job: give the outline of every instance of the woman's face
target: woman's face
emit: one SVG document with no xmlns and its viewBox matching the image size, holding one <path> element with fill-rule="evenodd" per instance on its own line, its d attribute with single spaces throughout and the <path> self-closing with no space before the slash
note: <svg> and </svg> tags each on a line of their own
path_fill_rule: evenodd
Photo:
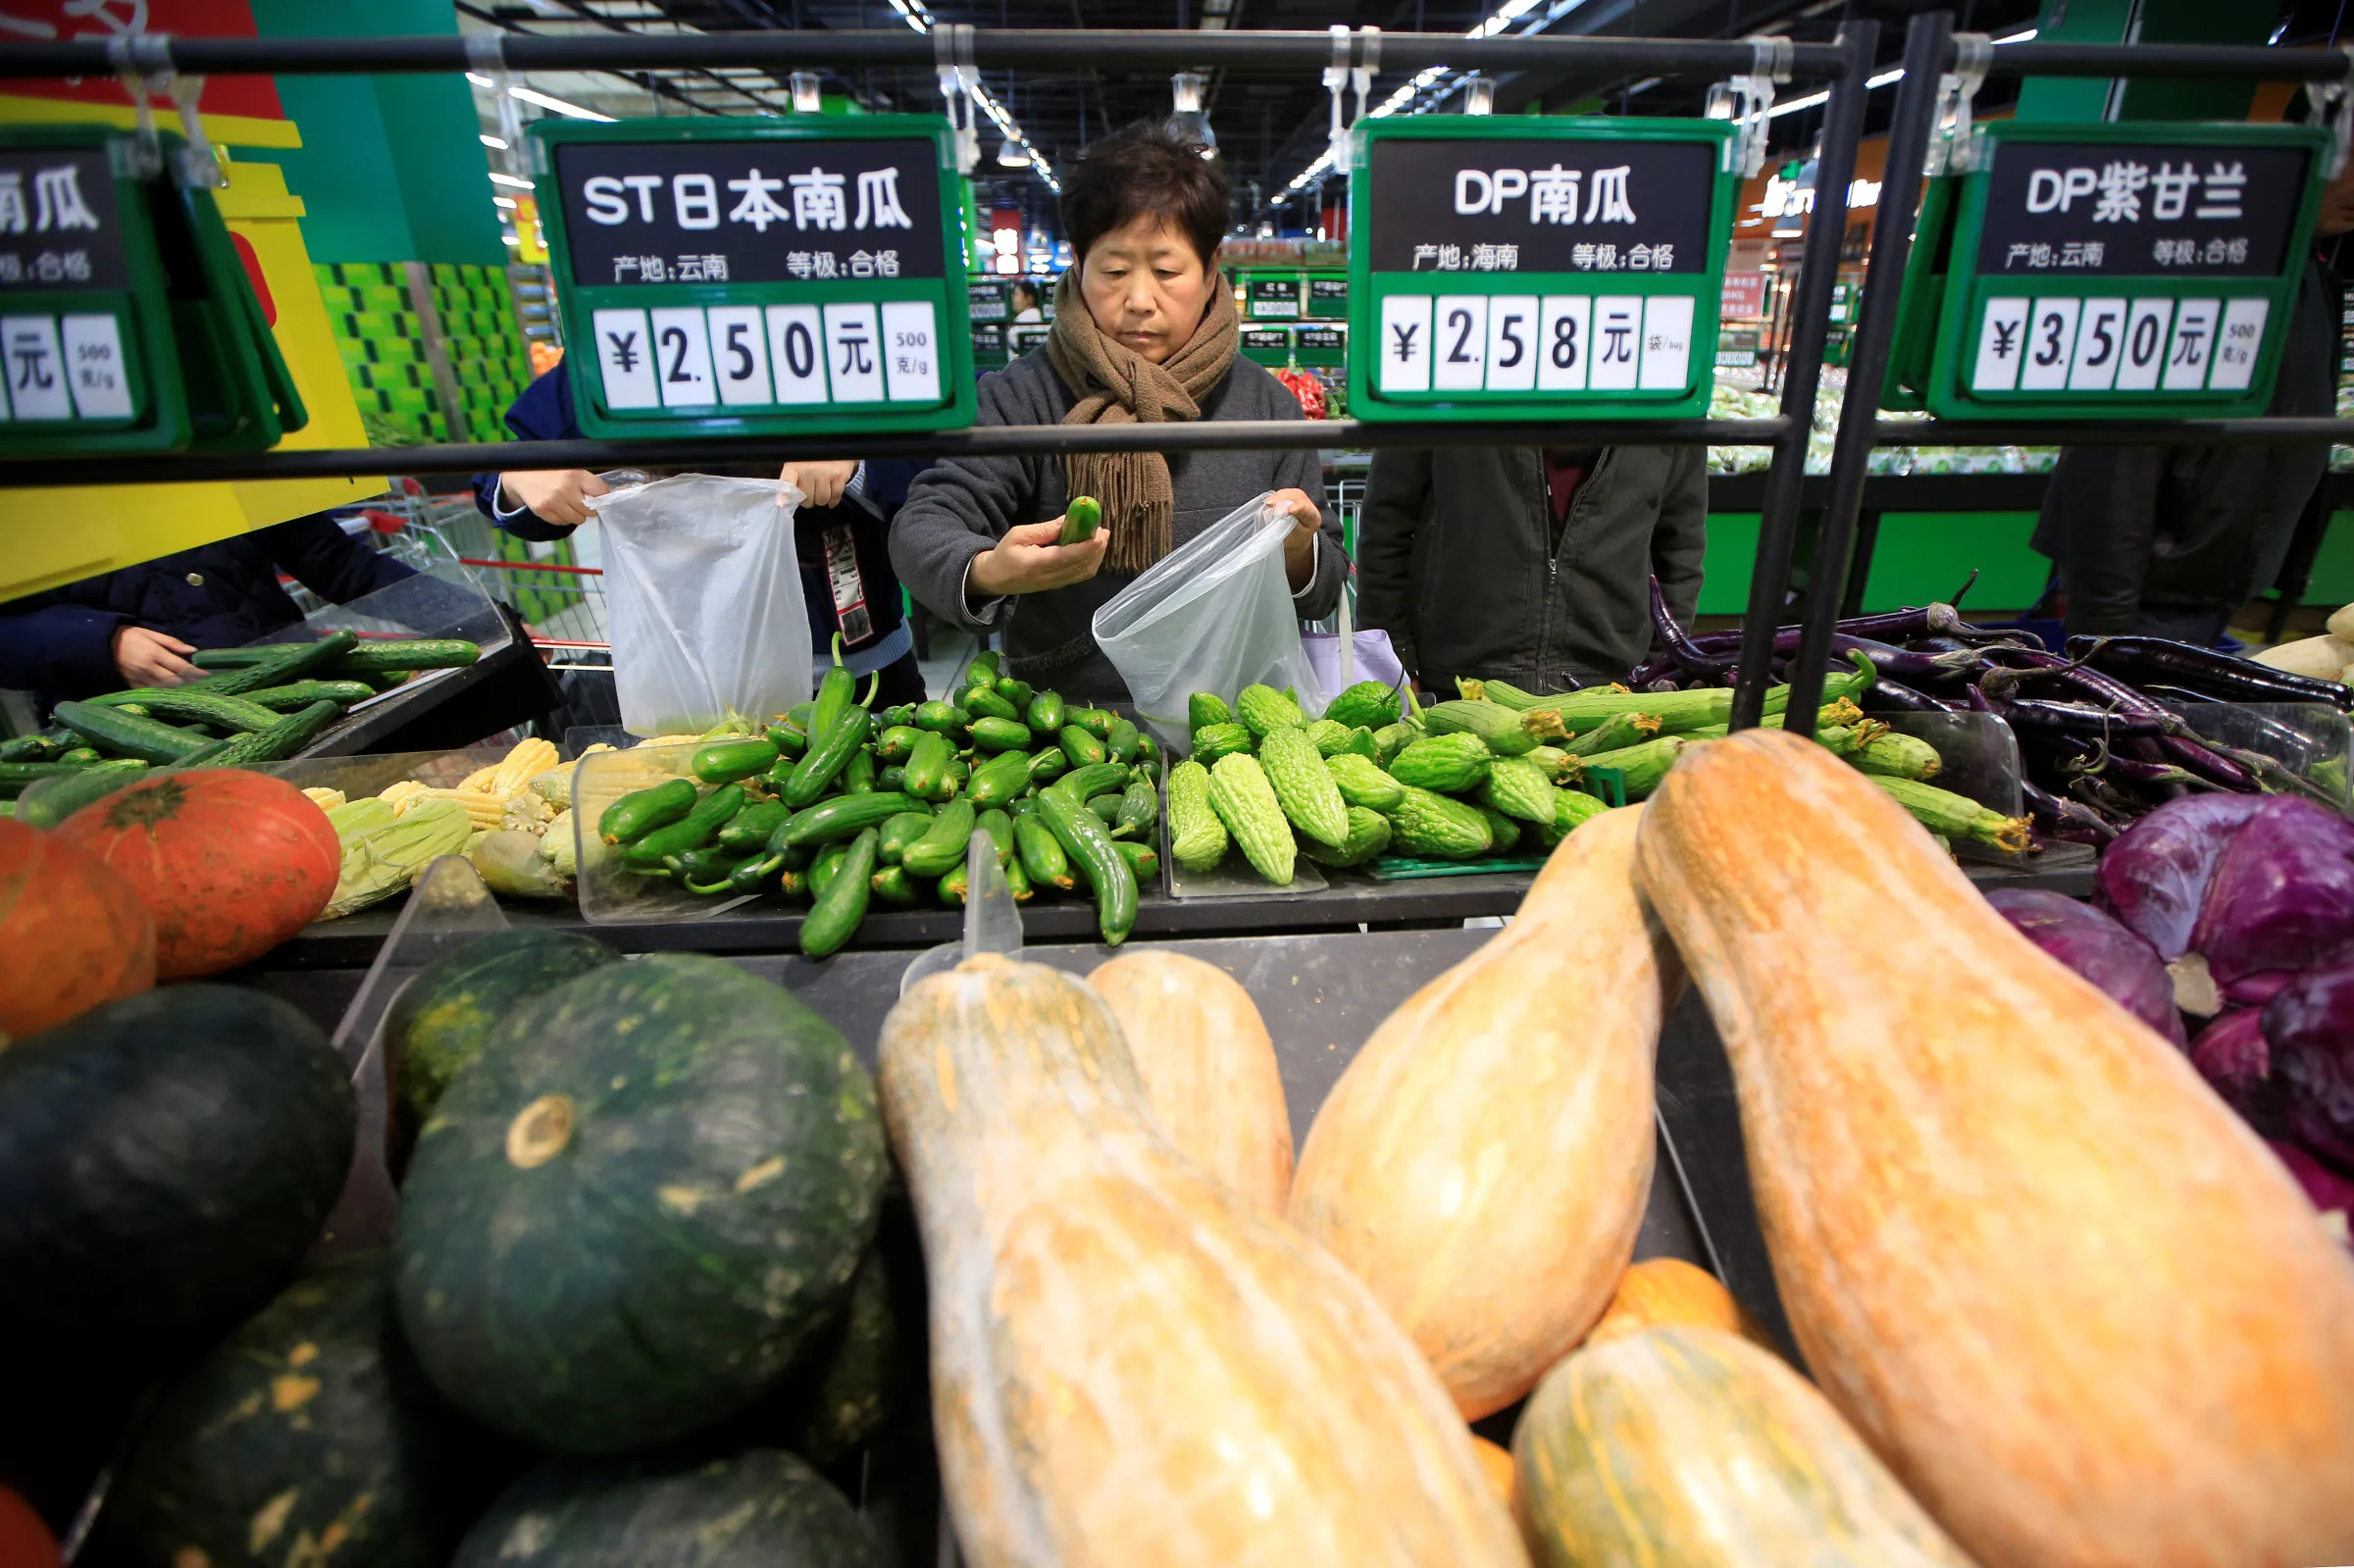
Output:
<svg viewBox="0 0 2354 1568">
<path fill-rule="evenodd" d="M 1141 214 L 1127 225 L 1099 238 L 1082 259 L 1082 295 L 1098 329 L 1153 364 L 1163 364 L 1190 340 L 1204 315 L 1218 277 L 1175 227 L 1156 215 Z"/>
</svg>

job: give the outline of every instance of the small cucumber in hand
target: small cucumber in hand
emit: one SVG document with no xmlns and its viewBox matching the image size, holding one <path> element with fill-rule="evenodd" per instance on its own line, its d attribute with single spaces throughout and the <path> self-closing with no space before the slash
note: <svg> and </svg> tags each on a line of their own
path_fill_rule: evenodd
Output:
<svg viewBox="0 0 2354 1568">
<path fill-rule="evenodd" d="M 1072 499 L 1067 507 L 1058 543 L 1066 545 L 1085 541 L 1094 535 L 1100 522 L 1101 514 L 1100 504 L 1093 497 L 1083 495 Z"/>
</svg>

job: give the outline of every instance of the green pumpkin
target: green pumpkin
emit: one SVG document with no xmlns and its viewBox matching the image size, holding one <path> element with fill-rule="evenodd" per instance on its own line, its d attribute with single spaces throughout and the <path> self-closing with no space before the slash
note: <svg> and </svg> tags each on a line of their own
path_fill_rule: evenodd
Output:
<svg viewBox="0 0 2354 1568">
<path fill-rule="evenodd" d="M 430 1377 L 456 1405 L 493 1428 L 566 1453 L 632 1452 L 686 1436 L 755 1404 L 777 1384 L 806 1338 L 834 1315 L 876 1224 L 887 1160 L 872 1080 L 838 1030 L 780 987 L 707 955 L 656 954 L 586 973 L 525 1004 L 494 1030 L 479 1059 L 459 1072 L 421 1134 L 405 1184 L 394 1256 L 403 1328 Z"/>
<path fill-rule="evenodd" d="M 1900 1485 L 1821 1394 L 1778 1358 L 1738 1336 L 1714 1329 L 1677 1326 L 1647 1330 L 1576 1350 L 1548 1374 L 1522 1413 L 1512 1441 L 1517 1489 L 1537 1568 L 1622 1568 L 1671 1564 L 1683 1568 L 1971 1568 L 1970 1562 Z"/>
<path fill-rule="evenodd" d="M 416 1122 L 424 1121 L 458 1070 L 477 1057 L 495 1023 L 518 1004 L 580 974 L 620 960 L 620 953 L 600 942 L 575 933 L 512 930 L 467 937 L 458 949 L 420 971 L 402 990 L 385 1018 L 385 1044 L 400 1097 Z"/>
<path fill-rule="evenodd" d="M 450 1568 L 879 1568 L 882 1560 L 871 1537 L 846 1500 L 802 1460 L 779 1449 L 754 1448 L 715 1461 L 557 1462 L 527 1477 L 500 1498 L 466 1537 Z"/>
<path fill-rule="evenodd" d="M 891 1417 L 919 1407 L 923 1396 L 925 1305 L 922 1253 L 911 1208 L 902 1195 L 887 1200 L 877 1239 L 856 1271 L 844 1309 L 832 1326 L 812 1340 L 752 1435 L 773 1440 L 827 1468 L 876 1440 Z"/>
<path fill-rule="evenodd" d="M 439 1568 L 507 1471 L 502 1447 L 470 1431 L 427 1386 L 399 1343 L 384 1254 L 352 1257 L 299 1280 L 164 1391 L 113 1475 L 85 1560 L 128 1568 Z"/>
<path fill-rule="evenodd" d="M 293 1278 L 344 1183 L 351 1160 L 356 1111 L 347 1070 L 315 1025 L 288 1003 L 259 991 L 217 985 L 173 986 L 113 1001 L 0 1049 L 0 1305 L 54 1324 L 125 1335 L 143 1347 L 166 1336 L 217 1334 L 264 1305 Z"/>
</svg>

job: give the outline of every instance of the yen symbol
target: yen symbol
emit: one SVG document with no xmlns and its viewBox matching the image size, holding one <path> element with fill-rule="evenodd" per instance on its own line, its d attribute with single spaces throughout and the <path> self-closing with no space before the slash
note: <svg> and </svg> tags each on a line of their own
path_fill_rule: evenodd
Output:
<svg viewBox="0 0 2354 1568">
<path fill-rule="evenodd" d="M 640 355 L 635 346 L 635 331 L 608 331 L 608 341 L 611 346 L 614 368 L 625 373 L 633 371 L 638 367 Z"/>
<path fill-rule="evenodd" d="M 1415 356 L 1415 337 L 1418 330 L 1418 324 L 1393 324 L 1393 330 L 1396 336 L 1395 351 L 1396 358 L 1403 363 L 1410 362 Z"/>
</svg>

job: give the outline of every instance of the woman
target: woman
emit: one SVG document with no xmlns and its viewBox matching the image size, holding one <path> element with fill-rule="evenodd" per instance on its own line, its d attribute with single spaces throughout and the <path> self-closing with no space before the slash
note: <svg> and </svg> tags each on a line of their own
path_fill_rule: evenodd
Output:
<svg viewBox="0 0 2354 1568">
<path fill-rule="evenodd" d="M 975 633 L 1003 632 L 1009 670 L 1019 678 L 1093 701 L 1125 699 L 1124 683 L 1094 642 L 1094 613 L 1134 577 L 1203 531 L 1264 492 L 1294 520 L 1283 557 L 1300 616 L 1317 620 L 1335 609 L 1347 568 L 1337 519 L 1325 519 L 1319 462 L 1314 452 L 1149 452 L 943 460 L 918 478 L 891 531 L 893 564 L 910 591 L 936 614 Z M 1219 165 L 1160 129 L 1141 126 L 1094 145 L 1071 172 L 1060 207 L 1078 261 L 1056 283 L 1056 315 L 1048 344 L 980 382 L 978 424 L 1038 426 L 1305 418 L 1294 396 L 1264 369 L 1238 357 L 1239 316 L 1214 258 L 1228 222 L 1228 185 Z M 1085 494 L 1103 503 L 1103 524 L 1089 541 L 1057 544 L 1068 498 Z"/>
</svg>

